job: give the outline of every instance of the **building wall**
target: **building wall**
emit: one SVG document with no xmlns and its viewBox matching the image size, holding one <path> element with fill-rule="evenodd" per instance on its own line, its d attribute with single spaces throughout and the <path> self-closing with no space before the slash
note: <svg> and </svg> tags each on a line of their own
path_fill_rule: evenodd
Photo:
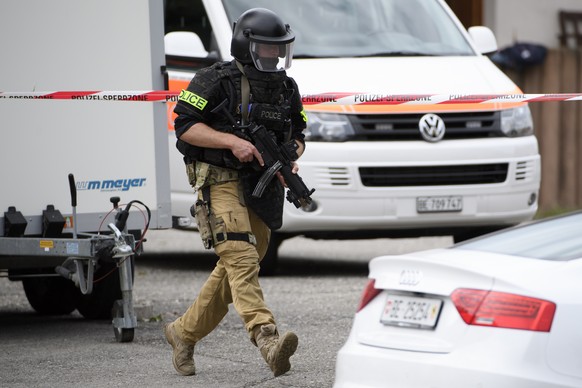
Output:
<svg viewBox="0 0 582 388">
<path fill-rule="evenodd" d="M 560 33 L 560 28 L 558 14 L 560 10 L 582 12 L 582 0 L 483 0 L 483 24 L 494 31 L 500 48 L 509 46 L 518 41 L 541 44 L 549 48 L 557 48 L 560 44 L 558 37 Z"/>
</svg>

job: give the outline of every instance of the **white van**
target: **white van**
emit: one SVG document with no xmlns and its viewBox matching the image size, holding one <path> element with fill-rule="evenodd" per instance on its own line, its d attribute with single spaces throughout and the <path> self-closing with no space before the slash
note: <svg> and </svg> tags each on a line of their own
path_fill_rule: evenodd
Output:
<svg viewBox="0 0 582 388">
<path fill-rule="evenodd" d="M 285 208 L 283 227 L 275 232 L 265 267 L 274 266 L 278 244 L 286 238 L 298 235 L 314 238 L 363 238 L 444 235 L 453 235 L 456 241 L 531 219 L 537 211 L 540 180 L 540 157 L 529 108 L 525 103 L 428 104 L 417 101 L 394 104 L 356 104 L 352 105 L 308 104 L 310 95 L 326 93 L 369 93 L 378 95 L 377 99 L 398 99 L 407 101 L 407 96 L 423 94 L 521 94 L 520 89 L 483 54 L 496 51 L 497 44 L 491 31 L 484 27 L 473 27 L 467 32 L 443 0 L 305 0 L 283 1 L 259 0 L 166 0 L 166 31 L 190 31 L 198 40 L 186 49 L 179 42 L 186 34 L 171 34 L 165 37 L 170 90 L 184 89 L 197 69 L 218 60 L 229 60 L 232 24 L 243 11 L 255 7 L 270 8 L 291 26 L 296 35 L 293 64 L 288 72 L 298 83 L 308 114 L 307 149 L 300 161 L 300 174 L 308 186 L 315 188 L 313 207 L 297 209 L 289 203 Z M 174 217 L 187 217 L 194 197 L 186 179 L 181 156 L 175 149 L 174 135 L 170 130 L 172 203 Z M 171 130 L 173 105 L 168 104 L 168 125 Z"/>
</svg>

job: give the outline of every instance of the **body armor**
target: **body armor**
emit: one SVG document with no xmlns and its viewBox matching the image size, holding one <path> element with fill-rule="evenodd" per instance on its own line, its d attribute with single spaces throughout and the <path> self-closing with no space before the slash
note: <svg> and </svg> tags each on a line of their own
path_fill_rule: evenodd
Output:
<svg viewBox="0 0 582 388">
<path fill-rule="evenodd" d="M 233 127 L 224 114 L 210 112 L 212 109 L 225 99 L 229 101 L 228 111 L 240 124 L 242 120 L 241 93 L 241 73 L 235 61 L 217 63 L 206 69 L 201 70 L 191 82 L 187 90 L 190 96 L 188 100 L 180 99 L 174 112 L 196 120 L 182 124 L 176 119 L 176 130 L 178 137 L 197 120 L 206 123 L 216 130 L 231 133 L 249 140 L 244 134 Z M 251 65 L 246 65 L 243 69 L 250 86 L 248 117 L 250 122 L 265 126 L 275 137 L 278 143 L 282 144 L 292 138 L 291 108 L 293 98 L 299 99 L 294 81 L 283 72 L 261 73 Z M 263 171 L 257 171 L 256 163 L 241 163 L 229 150 L 204 148 L 193 146 L 178 139 L 176 147 L 184 156 L 185 163 L 201 162 L 238 171 L 246 203 L 271 229 L 279 229 L 282 223 L 282 213 L 284 198 L 284 189 L 277 178 L 271 181 L 261 198 L 253 198 L 251 194 Z M 188 128 L 180 128 L 181 124 Z M 201 103 L 202 99 L 208 103 Z M 303 129 L 299 124 L 299 130 Z"/>
<path fill-rule="evenodd" d="M 272 73 L 261 73 L 252 66 L 245 66 L 244 70 L 251 88 L 249 99 L 249 120 L 257 124 L 262 125 L 274 133 L 279 144 L 291 138 L 291 100 L 296 90 L 294 83 L 284 72 Z M 234 62 L 220 62 L 200 71 L 205 73 L 194 77 L 187 90 L 197 94 L 204 90 L 209 96 L 209 105 L 216 105 L 225 99 L 229 100 L 229 110 L 231 114 L 237 121 L 241 122 L 242 115 L 240 102 L 241 98 L 241 74 Z M 185 157 L 185 162 L 201 161 L 212 165 L 240 170 L 251 167 L 238 161 L 229 150 L 205 149 L 188 144 L 178 138 L 176 146 Z M 224 115 L 211 113 L 202 114 L 193 107 L 183 101 L 179 101 L 174 112 L 179 114 L 183 113 L 195 115 L 215 129 L 222 132 L 233 133 L 248 140 L 242 133 L 237 133 Z"/>
</svg>

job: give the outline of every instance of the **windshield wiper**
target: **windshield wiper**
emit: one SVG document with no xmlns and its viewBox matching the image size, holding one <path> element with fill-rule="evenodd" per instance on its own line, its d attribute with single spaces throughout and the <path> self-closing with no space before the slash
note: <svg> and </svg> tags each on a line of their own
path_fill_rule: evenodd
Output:
<svg viewBox="0 0 582 388">
<path fill-rule="evenodd" d="M 294 59 L 314 59 L 333 58 L 341 58 L 345 56 L 341 55 L 311 55 L 303 54 L 295 55 L 294 53 L 293 58 Z"/>
<path fill-rule="evenodd" d="M 389 51 L 385 52 L 381 52 L 370 54 L 362 55 L 358 55 L 354 57 L 392 57 L 425 56 L 436 56 L 438 55 L 424 52 L 402 51 Z"/>
</svg>

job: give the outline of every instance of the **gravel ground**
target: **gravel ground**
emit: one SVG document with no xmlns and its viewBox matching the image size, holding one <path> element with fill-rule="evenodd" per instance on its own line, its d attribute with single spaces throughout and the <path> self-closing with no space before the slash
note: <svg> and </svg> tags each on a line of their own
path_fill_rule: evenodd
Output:
<svg viewBox="0 0 582 388">
<path fill-rule="evenodd" d="M 171 364 L 171 349 L 162 336 L 162 327 L 183 313 L 193 300 L 214 265 L 215 257 L 208 251 L 202 249 L 198 235 L 192 231 L 150 231 L 145 254 L 136 259 L 134 293 L 138 325 L 133 343 L 116 343 L 110 322 L 85 320 L 76 311 L 72 315 L 51 317 L 37 315 L 28 304 L 20 283 L 0 277 L 0 387 L 167 387 L 302 387 L 311 388 L 332 387 L 334 378 L 335 357 L 348 335 L 356 305 L 366 281 L 368 259 L 381 254 L 394 254 L 450 245 L 451 240 L 447 238 L 345 241 L 318 241 L 296 238 L 284 242 L 280 250 L 280 276 L 262 278 L 261 282 L 267 303 L 275 315 L 280 331 L 294 330 L 300 339 L 297 353 L 292 357 L 292 371 L 275 379 L 255 348 L 249 341 L 240 318 L 232 308 L 218 328 L 196 346 L 195 357 L 198 372 L 196 376 L 184 377 L 176 374 Z"/>
</svg>

